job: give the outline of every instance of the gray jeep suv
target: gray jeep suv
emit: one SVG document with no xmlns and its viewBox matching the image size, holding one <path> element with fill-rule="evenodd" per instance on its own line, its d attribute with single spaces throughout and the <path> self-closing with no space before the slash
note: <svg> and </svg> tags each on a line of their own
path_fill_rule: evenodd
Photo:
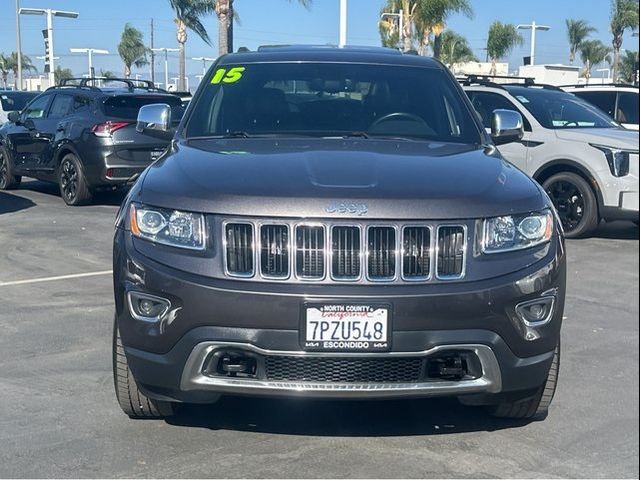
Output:
<svg viewBox="0 0 640 480">
<path fill-rule="evenodd" d="M 522 135 L 522 116 L 506 109 L 495 111 L 491 135 L 486 133 L 464 92 L 444 66 L 435 60 L 382 49 L 315 47 L 282 47 L 222 56 L 209 71 L 176 131 L 172 131 L 169 105 L 145 105 L 139 113 L 137 130 L 153 136 L 174 135 L 170 149 L 141 175 L 118 213 L 114 243 L 115 317 L 113 355 L 116 395 L 123 410 L 131 417 L 170 416 L 180 402 L 211 403 L 223 394 L 350 398 L 456 396 L 466 404 L 487 406 L 494 415 L 521 418 L 545 417 L 556 387 L 565 292 L 565 251 L 562 229 L 550 200 L 538 184 L 502 158 L 494 145 L 518 140 Z"/>
</svg>

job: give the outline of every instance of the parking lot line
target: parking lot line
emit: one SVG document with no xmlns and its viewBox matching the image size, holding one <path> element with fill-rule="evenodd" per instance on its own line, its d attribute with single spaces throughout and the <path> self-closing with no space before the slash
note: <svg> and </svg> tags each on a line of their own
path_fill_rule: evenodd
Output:
<svg viewBox="0 0 640 480">
<path fill-rule="evenodd" d="M 4 282 L 0 282 L 0 287 L 37 283 L 70 279 L 82 278 L 87 277 L 106 275 L 112 274 L 112 270 L 108 270 L 106 271 L 101 271 L 57 276 L 30 279 L 14 281 Z"/>
</svg>

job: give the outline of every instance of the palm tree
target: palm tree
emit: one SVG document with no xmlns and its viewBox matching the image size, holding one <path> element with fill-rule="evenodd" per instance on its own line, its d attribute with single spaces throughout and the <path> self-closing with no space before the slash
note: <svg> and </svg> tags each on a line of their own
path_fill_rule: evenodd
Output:
<svg viewBox="0 0 640 480">
<path fill-rule="evenodd" d="M 8 75 L 11 70 L 10 65 L 11 65 L 10 61 L 10 57 L 8 57 L 4 54 L 0 52 L 0 76 L 2 79 L 3 86 L 6 90 L 8 79 Z"/>
<path fill-rule="evenodd" d="M 440 58 L 442 46 L 442 35 L 446 25 L 446 21 L 452 13 L 460 13 L 464 15 L 468 18 L 473 18 L 474 13 L 469 0 L 421 0 L 418 5 L 415 23 L 420 24 L 420 29 L 423 35 L 421 42 L 423 48 L 428 44 L 430 35 L 433 34 L 434 38 L 433 45 L 433 57 Z"/>
<path fill-rule="evenodd" d="M 171 6 L 175 13 L 175 21 L 177 28 L 177 40 L 179 47 L 179 77 L 178 90 L 184 90 L 186 82 L 186 71 L 185 46 L 187 39 L 187 30 L 191 30 L 196 33 L 199 37 L 209 45 L 212 45 L 209 36 L 204 26 L 201 21 L 201 17 L 214 12 L 214 6 L 210 0 L 169 0 Z"/>
<path fill-rule="evenodd" d="M 402 31 L 398 31 L 397 22 L 394 18 L 387 18 L 380 21 L 379 26 L 381 33 L 381 38 L 384 44 L 385 38 L 397 34 L 403 51 L 410 51 L 413 47 L 413 29 L 416 27 L 415 22 L 417 10 L 423 0 L 388 0 L 384 6 L 381 12 L 392 13 L 399 13 L 401 9 L 403 13 Z M 422 39 L 422 31 L 420 31 L 421 37 Z"/>
<path fill-rule="evenodd" d="M 70 69 L 66 68 L 62 68 L 61 66 L 57 66 L 55 69 L 54 74 L 55 82 L 58 86 L 63 80 L 65 80 L 73 78 L 73 73 Z"/>
<path fill-rule="evenodd" d="M 583 74 L 587 80 L 588 83 L 593 66 L 604 61 L 606 56 L 611 52 L 611 49 L 605 45 L 601 40 L 588 40 L 583 42 L 580 47 L 580 55 L 584 65 Z"/>
<path fill-rule="evenodd" d="M 33 72 L 37 72 L 37 68 L 33 64 L 30 57 L 26 55 L 22 54 L 21 56 L 22 68 L 23 72 L 27 72 L 31 71 Z M 10 56 L 10 60 L 9 64 L 10 68 L 14 75 L 14 79 L 18 79 L 18 56 L 17 52 L 12 52 Z"/>
<path fill-rule="evenodd" d="M 612 77 L 615 83 L 617 76 L 620 54 L 620 50 L 623 42 L 623 37 L 625 30 L 630 29 L 636 30 L 639 25 L 639 4 L 637 0 L 611 0 L 611 7 L 610 30 L 612 34 L 613 56 L 614 55 L 612 73 Z"/>
<path fill-rule="evenodd" d="M 116 78 L 116 75 L 112 72 L 113 71 L 100 69 L 99 76 L 105 78 L 105 79 L 109 79 Z"/>
<path fill-rule="evenodd" d="M 474 54 L 465 37 L 449 30 L 443 33 L 441 37 L 442 44 L 440 60 L 450 67 L 455 64 L 472 61 L 478 61 Z"/>
<path fill-rule="evenodd" d="M 147 49 L 143 41 L 143 36 L 142 32 L 134 27 L 130 24 L 126 23 L 123 30 L 118 48 L 118 52 L 124 64 L 124 74 L 125 78 L 129 78 L 131 74 L 131 69 L 133 65 L 139 68 L 148 64 L 146 55 Z"/>
<path fill-rule="evenodd" d="M 498 60 L 506 56 L 516 46 L 522 45 L 524 41 L 522 37 L 518 32 L 516 26 L 512 24 L 504 24 L 499 21 L 495 21 L 489 28 L 487 44 L 487 53 L 491 60 L 491 75 L 496 75 L 497 70 L 496 65 Z"/>
<path fill-rule="evenodd" d="M 640 52 L 636 51 L 635 52 L 627 50 L 624 54 L 620 59 L 619 68 L 619 79 L 626 83 L 637 85 L 637 76 L 639 53 Z"/>
<path fill-rule="evenodd" d="M 597 29 L 589 25 L 588 21 L 582 20 L 566 19 L 567 34 L 570 47 L 570 54 L 569 56 L 570 64 L 573 64 L 577 53 L 582 42 L 586 40 L 590 33 L 597 32 Z"/>
<path fill-rule="evenodd" d="M 218 29 L 219 55 L 223 55 L 233 51 L 233 20 L 238 21 L 238 17 L 235 12 L 234 7 L 234 0 L 211 0 L 211 2 L 218 18 Z M 313 0 L 298 0 L 298 2 L 306 8 L 310 8 Z"/>
</svg>

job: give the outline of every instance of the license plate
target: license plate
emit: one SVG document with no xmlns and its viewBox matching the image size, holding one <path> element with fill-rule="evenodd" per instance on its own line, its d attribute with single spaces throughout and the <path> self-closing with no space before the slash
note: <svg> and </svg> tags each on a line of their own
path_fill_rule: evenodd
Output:
<svg viewBox="0 0 640 480">
<path fill-rule="evenodd" d="M 384 351 L 390 349 L 390 311 L 389 306 L 352 304 L 325 304 L 321 305 L 305 305 L 304 310 L 302 330 L 302 346 L 307 350 L 356 351 Z"/>
</svg>

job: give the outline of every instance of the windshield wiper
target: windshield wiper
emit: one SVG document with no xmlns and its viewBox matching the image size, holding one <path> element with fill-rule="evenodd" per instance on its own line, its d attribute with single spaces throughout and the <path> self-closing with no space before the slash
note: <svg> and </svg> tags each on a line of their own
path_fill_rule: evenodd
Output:
<svg viewBox="0 0 640 480">
<path fill-rule="evenodd" d="M 250 138 L 250 135 L 245 131 L 232 131 L 223 135 L 222 138 Z"/>
</svg>

